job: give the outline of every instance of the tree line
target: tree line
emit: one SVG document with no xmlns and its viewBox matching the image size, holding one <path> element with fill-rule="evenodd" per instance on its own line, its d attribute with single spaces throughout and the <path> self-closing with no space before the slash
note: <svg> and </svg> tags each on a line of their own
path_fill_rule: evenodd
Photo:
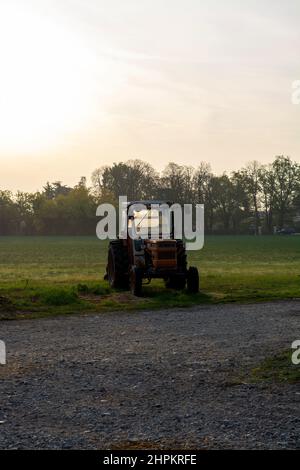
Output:
<svg viewBox="0 0 300 470">
<path fill-rule="evenodd" d="M 209 164 L 201 162 L 197 168 L 170 162 L 160 174 L 149 163 L 139 160 L 132 160 L 122 163 L 116 163 L 96 169 L 92 175 L 90 187 L 83 176 L 77 185 L 70 187 L 61 182 L 47 183 L 40 192 L 31 193 L 18 191 L 15 195 L 9 191 L 0 189 L 0 235 L 94 235 L 97 221 L 96 208 L 100 203 L 109 202 L 118 205 L 118 195 L 126 195 L 128 200 L 157 199 L 173 201 L 182 204 L 188 203 L 205 205 L 205 232 L 212 234 L 272 234 L 275 228 L 293 227 L 300 232 L 300 165 L 285 156 L 277 156 L 271 165 L 263 165 L 254 161 L 238 171 L 215 176 Z"/>
</svg>

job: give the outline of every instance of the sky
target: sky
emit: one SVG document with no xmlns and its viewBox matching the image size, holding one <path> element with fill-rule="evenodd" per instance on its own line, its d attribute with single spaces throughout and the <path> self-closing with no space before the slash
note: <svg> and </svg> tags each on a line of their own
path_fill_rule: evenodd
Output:
<svg viewBox="0 0 300 470">
<path fill-rule="evenodd" d="M 0 189 L 34 191 L 41 188 L 46 181 L 61 181 L 70 185 L 75 184 L 83 175 L 89 178 L 94 168 L 134 158 L 144 159 L 160 171 L 169 162 L 196 166 L 202 161 L 209 162 L 216 173 L 238 169 L 254 159 L 267 164 L 277 155 L 287 155 L 300 162 L 300 107 L 291 102 L 292 83 L 300 78 L 300 0 L 137 0 L 0 0 Z"/>
</svg>

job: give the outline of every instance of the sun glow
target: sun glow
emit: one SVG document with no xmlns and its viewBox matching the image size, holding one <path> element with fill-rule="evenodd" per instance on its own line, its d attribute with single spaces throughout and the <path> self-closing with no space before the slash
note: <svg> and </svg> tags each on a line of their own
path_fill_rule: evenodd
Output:
<svg viewBox="0 0 300 470">
<path fill-rule="evenodd" d="M 58 144 L 84 126 L 95 110 L 99 113 L 103 112 L 101 99 L 110 91 L 110 81 L 106 64 L 100 62 L 80 36 L 44 16 L 39 15 L 27 8 L 7 2 L 0 7 L 0 149 L 2 154 L 10 155 L 33 153 Z"/>
</svg>

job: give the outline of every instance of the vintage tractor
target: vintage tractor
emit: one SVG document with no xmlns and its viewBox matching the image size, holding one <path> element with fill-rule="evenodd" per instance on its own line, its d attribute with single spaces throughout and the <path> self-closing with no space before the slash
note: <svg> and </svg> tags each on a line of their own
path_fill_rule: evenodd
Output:
<svg viewBox="0 0 300 470">
<path fill-rule="evenodd" d="M 167 288 L 182 290 L 187 286 L 188 293 L 197 293 L 199 289 L 199 273 L 196 267 L 187 267 L 187 256 L 183 240 L 174 239 L 174 216 L 170 221 L 170 237 L 166 239 L 161 238 L 163 220 L 158 211 L 153 212 L 152 207 L 164 205 L 172 206 L 172 202 L 160 201 L 136 201 L 127 203 L 125 224 L 126 228 L 126 237 L 110 241 L 108 253 L 108 259 L 105 278 L 112 288 L 130 288 L 131 293 L 137 296 L 141 296 L 143 280 L 149 284 L 154 277 L 164 279 Z M 144 225 L 149 236 L 132 239 L 127 232 L 134 225 L 140 228 Z M 151 238 L 150 227 L 156 227 L 157 237 Z M 141 205 L 145 206 L 144 210 L 129 210 Z"/>
</svg>

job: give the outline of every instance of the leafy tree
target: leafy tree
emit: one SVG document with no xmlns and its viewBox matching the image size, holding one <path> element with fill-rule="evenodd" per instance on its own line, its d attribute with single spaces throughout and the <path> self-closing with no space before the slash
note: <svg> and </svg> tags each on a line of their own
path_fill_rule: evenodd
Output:
<svg viewBox="0 0 300 470">
<path fill-rule="evenodd" d="M 8 235 L 12 233 L 18 233 L 18 213 L 17 208 L 12 198 L 12 193 L 9 191 L 0 191 L 0 235 Z"/>
<path fill-rule="evenodd" d="M 272 171 L 274 176 L 275 190 L 274 204 L 278 215 L 277 222 L 280 229 L 284 227 L 288 215 L 293 203 L 296 194 L 299 189 L 300 166 L 296 163 L 291 161 L 290 157 L 278 156 L 272 164 Z"/>
</svg>

